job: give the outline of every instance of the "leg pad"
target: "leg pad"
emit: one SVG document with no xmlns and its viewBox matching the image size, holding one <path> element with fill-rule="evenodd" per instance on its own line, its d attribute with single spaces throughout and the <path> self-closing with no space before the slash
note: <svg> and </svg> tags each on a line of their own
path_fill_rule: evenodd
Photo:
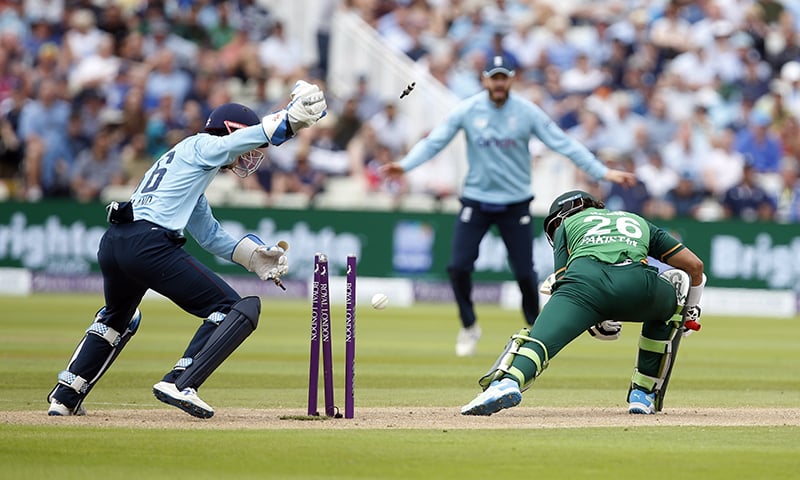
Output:
<svg viewBox="0 0 800 480">
<path fill-rule="evenodd" d="M 137 308 L 124 331 L 120 333 L 102 322 L 105 314 L 105 306 L 97 312 L 94 321 L 87 329 L 84 337 L 76 348 L 65 370 L 58 374 L 58 383 L 47 397 L 48 403 L 57 400 L 72 410 L 77 410 L 85 397 L 108 369 L 137 330 L 141 320 L 141 314 Z"/>
<path fill-rule="evenodd" d="M 501 379 L 504 375 L 509 375 L 515 378 L 520 385 L 522 391 L 527 390 L 533 382 L 535 377 L 527 378 L 523 372 L 512 365 L 514 359 L 517 355 L 521 355 L 529 359 L 536 365 L 537 371 L 536 376 L 542 372 L 549 365 L 549 360 L 546 347 L 542 342 L 529 336 L 530 330 L 527 328 L 522 328 L 517 334 L 513 335 L 503 351 L 498 358 L 495 363 L 485 375 L 479 379 L 478 383 L 485 390 L 493 381 Z M 538 344 L 544 351 L 544 359 L 540 358 L 539 354 L 534 350 L 525 344 L 531 342 Z"/>
<path fill-rule="evenodd" d="M 254 296 L 250 296 L 241 299 L 231 307 L 230 311 L 225 318 L 213 332 L 206 343 L 192 360 L 190 365 L 179 375 L 175 382 L 177 389 L 182 390 L 188 387 L 196 389 L 210 376 L 257 327 L 260 310 L 260 299 Z"/>
</svg>

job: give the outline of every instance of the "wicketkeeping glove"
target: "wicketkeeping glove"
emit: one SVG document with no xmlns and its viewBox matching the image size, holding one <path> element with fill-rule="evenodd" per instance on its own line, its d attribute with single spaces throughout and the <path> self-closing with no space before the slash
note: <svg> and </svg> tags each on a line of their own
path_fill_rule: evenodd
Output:
<svg viewBox="0 0 800 480">
<path fill-rule="evenodd" d="M 302 81 L 298 81 L 292 90 L 290 102 L 285 109 L 277 111 L 263 117 L 261 123 L 270 144 L 279 146 L 295 135 L 300 129 L 308 127 L 314 124 L 325 115 L 327 106 L 324 95 L 318 86 Z"/>
<path fill-rule="evenodd" d="M 613 341 L 619 339 L 622 327 L 622 323 L 614 320 L 606 320 L 592 326 L 587 329 L 587 332 L 596 339 L 606 341 Z"/>
<path fill-rule="evenodd" d="M 288 243 L 284 241 L 279 241 L 276 245 L 268 246 L 256 235 L 250 234 L 242 238 L 233 250 L 232 260 L 246 268 L 248 271 L 256 273 L 261 280 L 278 280 L 288 272 L 288 260 L 285 254 L 289 247 Z"/>
<path fill-rule="evenodd" d="M 318 86 L 301 80 L 295 83 L 295 85 L 291 93 L 291 100 L 286 109 L 288 113 L 288 120 L 294 134 L 299 130 L 311 126 L 321 119 L 325 114 L 327 104 L 323 93 Z"/>
</svg>

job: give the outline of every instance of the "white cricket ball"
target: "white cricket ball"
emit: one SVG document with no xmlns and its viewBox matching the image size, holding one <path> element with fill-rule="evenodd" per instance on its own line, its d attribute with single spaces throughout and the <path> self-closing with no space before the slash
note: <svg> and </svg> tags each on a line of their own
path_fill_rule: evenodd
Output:
<svg viewBox="0 0 800 480">
<path fill-rule="evenodd" d="M 381 293 L 377 293 L 372 296 L 371 303 L 372 307 L 376 309 L 381 310 L 386 307 L 388 303 L 388 298 L 386 294 Z"/>
</svg>

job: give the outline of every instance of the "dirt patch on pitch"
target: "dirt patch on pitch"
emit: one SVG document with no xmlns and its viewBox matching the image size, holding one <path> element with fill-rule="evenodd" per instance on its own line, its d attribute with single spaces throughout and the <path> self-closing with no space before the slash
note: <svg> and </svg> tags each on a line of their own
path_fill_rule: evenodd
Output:
<svg viewBox="0 0 800 480">
<path fill-rule="evenodd" d="M 42 411 L 1 412 L 0 423 L 19 425 L 58 425 L 155 429 L 443 429 L 547 428 L 676 426 L 800 426 L 800 408 L 755 408 L 739 409 L 713 408 L 669 409 L 652 416 L 630 415 L 621 408 L 581 408 L 519 407 L 501 412 L 490 417 L 461 416 L 457 408 L 441 407 L 393 407 L 389 408 L 358 408 L 354 419 L 331 419 L 303 420 L 304 411 L 281 409 L 219 409 L 213 418 L 207 420 L 197 419 L 173 409 L 131 410 L 96 410 L 83 417 L 49 417 Z"/>
</svg>

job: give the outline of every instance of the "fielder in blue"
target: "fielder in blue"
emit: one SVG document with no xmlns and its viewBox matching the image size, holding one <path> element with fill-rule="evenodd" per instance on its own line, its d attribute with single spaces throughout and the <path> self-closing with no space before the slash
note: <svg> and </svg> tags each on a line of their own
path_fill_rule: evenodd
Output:
<svg viewBox="0 0 800 480">
<path fill-rule="evenodd" d="M 171 370 L 152 389 L 157 399 L 199 418 L 210 418 L 215 411 L 197 395 L 197 389 L 256 328 L 260 312 L 260 298 L 253 296 L 243 298 L 221 278 L 182 249 L 187 232 L 208 252 L 238 263 L 264 280 L 273 280 L 280 286 L 280 277 L 288 271 L 286 254 L 288 243 L 281 241 L 270 247 L 252 233 L 236 240 L 215 219 L 203 192 L 221 169 L 229 169 L 243 178 L 257 170 L 265 154 L 259 148 L 281 145 L 301 129 L 313 125 L 325 114 L 326 102 L 324 95 L 316 85 L 299 80 L 292 92 L 290 102 L 285 109 L 260 118 L 250 108 L 234 103 L 225 104 L 212 111 L 202 132 L 184 139 L 155 162 L 145 174 L 128 202 L 111 204 L 108 208 L 109 227 L 99 243 L 98 260 L 103 276 L 105 304 L 98 312 L 48 397 L 50 415 L 64 416 L 85 414 L 82 402 L 137 330 L 141 317 L 138 307 L 147 290 L 151 289 L 165 296 L 187 312 L 204 320 L 185 351 Z"/>
<path fill-rule="evenodd" d="M 636 183 L 632 173 L 607 168 L 585 147 L 567 135 L 535 104 L 510 91 L 515 73 L 509 60 L 497 55 L 489 60 L 483 72 L 484 91 L 462 101 L 440 125 L 411 149 L 401 161 L 386 165 L 382 171 L 386 176 L 399 176 L 429 160 L 446 147 L 460 130 L 466 135 L 468 170 L 463 187 L 461 200 L 462 206 L 456 222 L 452 244 L 452 259 L 447 269 L 458 308 L 462 327 L 457 337 L 456 350 L 457 356 L 470 356 L 475 354 L 481 331 L 477 323 L 471 295 L 474 264 L 479 254 L 479 244 L 491 226 L 496 226 L 506 246 L 512 271 L 522 294 L 522 310 L 526 324 L 533 325 L 539 310 L 538 283 L 533 265 L 533 236 L 529 206 L 533 198 L 531 183 L 531 155 L 528 147 L 531 137 L 535 136 L 551 149 L 565 156 L 595 179 L 602 179 L 628 186 Z"/>
</svg>

